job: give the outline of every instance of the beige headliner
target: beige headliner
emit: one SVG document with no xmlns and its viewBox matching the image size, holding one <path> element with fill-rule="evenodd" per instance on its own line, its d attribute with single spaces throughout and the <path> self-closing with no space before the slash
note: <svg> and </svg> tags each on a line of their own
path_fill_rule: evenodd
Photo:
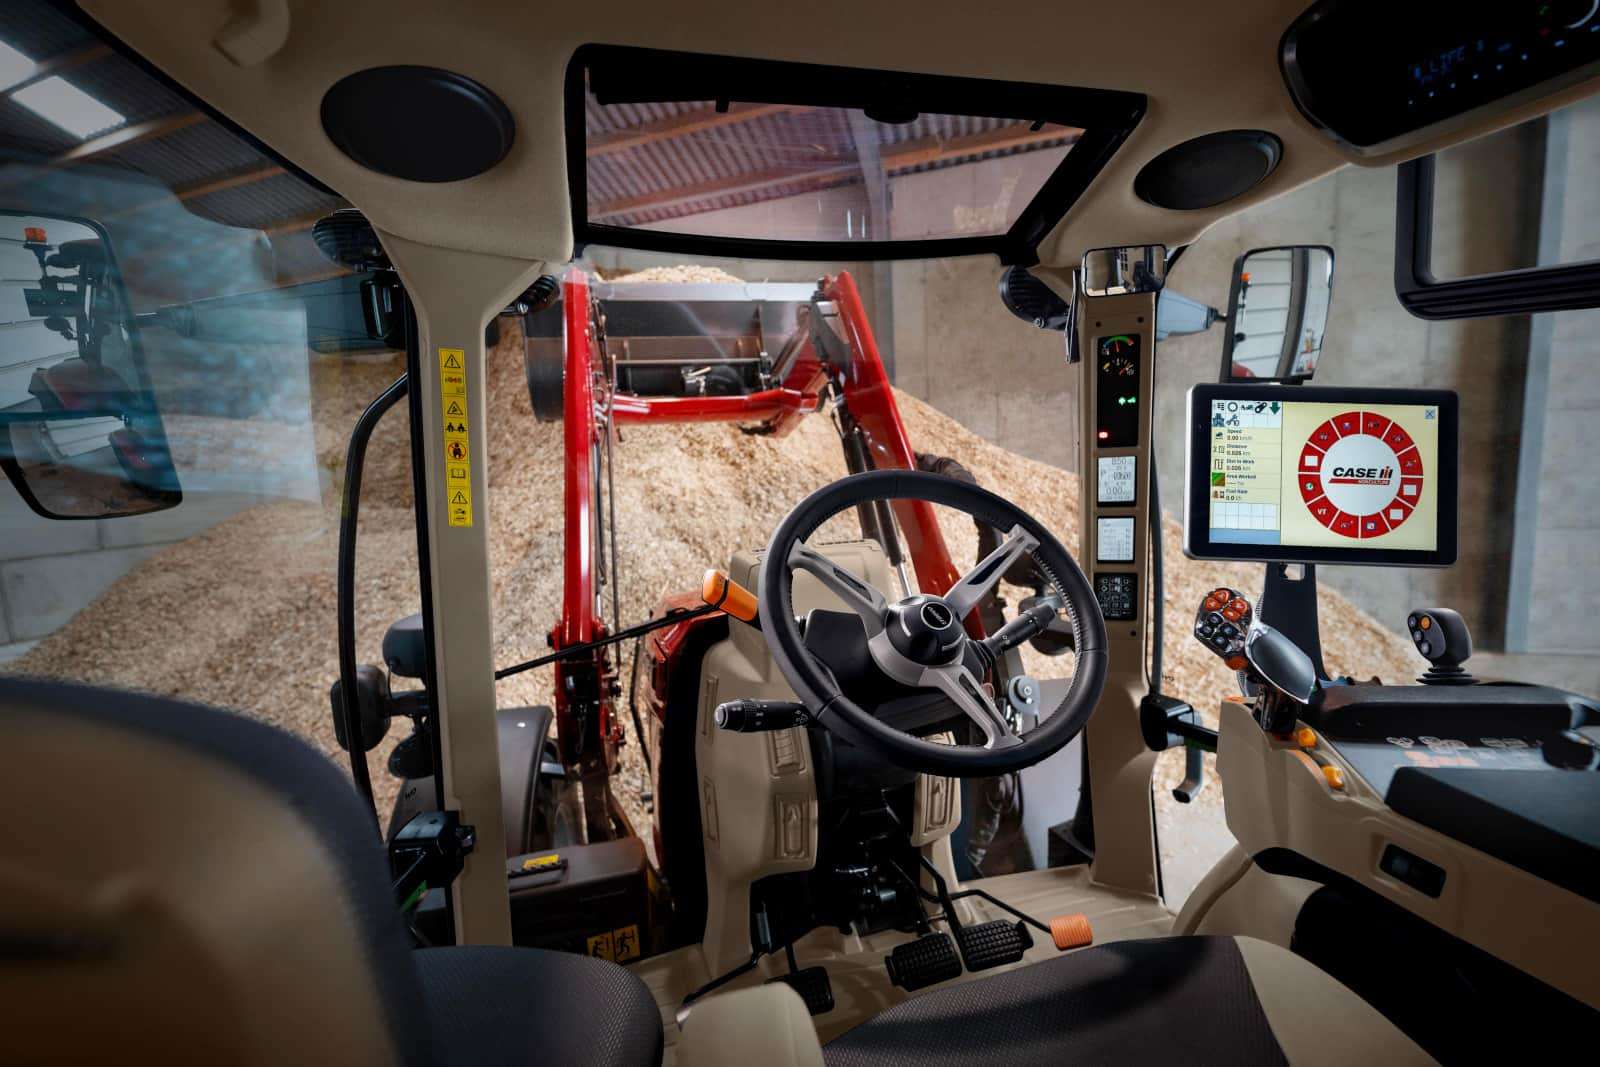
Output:
<svg viewBox="0 0 1600 1067">
<path fill-rule="evenodd" d="M 1130 90 L 1150 98 L 1144 121 L 1038 251 L 1045 265 L 1074 265 L 1086 248 L 1129 243 L 1187 244 L 1221 217 L 1294 188 L 1346 163 L 1388 164 L 1528 118 L 1599 90 L 1600 76 L 1555 95 L 1490 116 L 1403 152 L 1361 159 L 1318 134 L 1295 110 L 1278 72 L 1277 46 L 1285 27 L 1308 5 L 1307 0 L 1152 0 L 1088 5 L 1058 0 L 987 7 L 964 0 L 841 0 L 770 6 L 724 0 L 670 3 L 630 0 L 545 4 L 463 0 L 293 0 L 284 47 L 254 66 L 238 67 L 213 45 L 222 28 L 242 13 L 279 9 L 284 0 L 81 0 L 85 11 L 182 85 L 364 210 L 379 228 L 419 242 L 558 264 L 570 258 L 572 246 L 563 139 L 562 80 L 572 51 L 584 43 L 611 43 L 861 67 Z M 504 162 L 478 178 L 447 184 L 416 184 L 368 172 L 338 152 L 321 129 L 318 104 L 329 85 L 356 70 L 386 64 L 425 64 L 451 69 L 478 80 L 502 97 L 518 124 L 515 145 Z M 1142 165 L 1167 147 L 1204 133 L 1231 128 L 1269 129 L 1284 141 L 1284 161 L 1269 181 L 1221 208 L 1186 213 L 1156 209 L 1133 196 L 1132 179 Z"/>
</svg>

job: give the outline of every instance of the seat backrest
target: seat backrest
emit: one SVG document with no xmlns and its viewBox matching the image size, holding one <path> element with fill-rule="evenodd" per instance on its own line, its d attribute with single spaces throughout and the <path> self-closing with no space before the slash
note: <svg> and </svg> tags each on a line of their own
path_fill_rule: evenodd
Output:
<svg viewBox="0 0 1600 1067">
<path fill-rule="evenodd" d="M 425 1061 L 430 1050 L 419 989 L 391 893 L 374 823 L 347 779 L 326 758 L 284 732 L 230 713 L 161 698 L 80 686 L 0 679 L 0 790 L 7 818 L 0 849 L 0 1059 L 21 1062 L 399 1063 Z"/>
</svg>

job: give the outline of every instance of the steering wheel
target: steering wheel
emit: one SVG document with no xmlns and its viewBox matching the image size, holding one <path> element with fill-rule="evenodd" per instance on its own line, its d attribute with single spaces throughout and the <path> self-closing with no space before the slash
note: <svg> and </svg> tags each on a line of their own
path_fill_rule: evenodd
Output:
<svg viewBox="0 0 1600 1067">
<path fill-rule="evenodd" d="M 1106 630 L 1097 601 L 1084 574 L 1062 545 L 1036 520 L 1006 500 L 971 484 L 939 475 L 901 470 L 879 470 L 852 475 L 817 490 L 795 507 L 776 529 L 761 566 L 759 598 L 760 623 L 779 669 L 814 719 L 852 743 L 903 767 L 925 773 L 963 777 L 996 775 L 1034 765 L 1061 749 L 1082 729 L 1103 691 L 1108 659 Z M 891 500 L 924 501 L 956 509 L 1009 534 L 1002 543 L 941 596 L 915 594 L 891 604 L 878 590 L 804 543 L 828 518 L 854 505 Z M 964 630 L 963 621 L 1008 568 L 1030 553 L 1070 618 L 1076 659 L 1070 687 L 1056 708 L 1024 735 L 1017 736 L 984 685 L 982 673 L 993 657 Z M 870 659 L 878 670 L 905 687 L 936 690 L 979 726 L 984 744 L 948 745 L 924 740 L 890 726 L 848 698 L 830 671 L 806 648 L 793 607 L 793 582 L 796 569 L 813 575 L 860 619 Z M 1018 643 L 1034 632 L 1023 625 Z"/>
</svg>

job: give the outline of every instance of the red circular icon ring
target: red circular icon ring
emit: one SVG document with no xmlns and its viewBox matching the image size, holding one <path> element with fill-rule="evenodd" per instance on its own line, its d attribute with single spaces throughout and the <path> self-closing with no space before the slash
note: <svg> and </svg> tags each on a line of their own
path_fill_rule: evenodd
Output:
<svg viewBox="0 0 1600 1067">
<path fill-rule="evenodd" d="M 1302 449 L 1296 477 L 1302 498 L 1312 517 L 1336 534 L 1355 539 L 1370 539 L 1388 534 L 1404 523 L 1414 511 L 1422 495 L 1425 473 L 1417 443 L 1399 423 L 1370 411 L 1351 411 L 1332 417 L 1313 430 Z"/>
</svg>

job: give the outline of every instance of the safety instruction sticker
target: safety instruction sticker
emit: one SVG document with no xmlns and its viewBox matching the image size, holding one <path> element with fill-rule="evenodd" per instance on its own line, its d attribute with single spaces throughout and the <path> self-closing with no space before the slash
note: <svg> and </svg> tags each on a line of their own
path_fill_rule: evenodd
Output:
<svg viewBox="0 0 1600 1067">
<path fill-rule="evenodd" d="M 444 424 L 445 492 L 448 525 L 454 527 L 472 527 L 473 521 L 466 385 L 465 354 L 461 349 L 439 348 L 440 393 Z"/>
<path fill-rule="evenodd" d="M 639 957 L 641 953 L 638 924 L 632 924 L 615 930 L 588 937 L 586 949 L 589 956 L 620 963 Z"/>
</svg>

